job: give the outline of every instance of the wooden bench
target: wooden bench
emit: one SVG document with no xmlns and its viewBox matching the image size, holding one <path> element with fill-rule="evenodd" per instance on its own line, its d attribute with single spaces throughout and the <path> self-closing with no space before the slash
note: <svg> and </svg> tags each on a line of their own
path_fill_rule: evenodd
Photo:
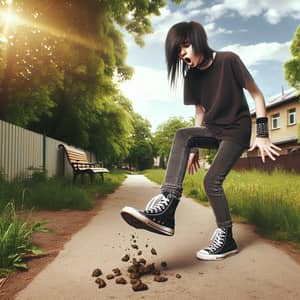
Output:
<svg viewBox="0 0 300 300">
<path fill-rule="evenodd" d="M 108 173 L 110 171 L 109 170 L 103 167 L 102 163 L 93 163 L 89 162 L 86 154 L 83 150 L 77 149 L 73 147 L 62 144 L 61 143 L 58 147 L 63 150 L 64 156 L 65 154 L 73 170 L 73 181 L 75 184 L 76 180 L 78 174 L 82 176 L 86 173 L 90 175 L 91 182 L 93 182 L 93 180 L 94 174 L 100 174 L 101 176 L 102 181 L 104 181 L 104 173 Z"/>
</svg>

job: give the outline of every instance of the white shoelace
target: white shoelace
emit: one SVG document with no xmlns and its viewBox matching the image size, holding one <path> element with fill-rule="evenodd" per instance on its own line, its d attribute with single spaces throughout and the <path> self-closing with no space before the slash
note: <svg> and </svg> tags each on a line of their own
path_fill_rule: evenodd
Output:
<svg viewBox="0 0 300 300">
<path fill-rule="evenodd" d="M 211 240 L 213 240 L 212 244 L 207 247 L 207 249 L 208 249 L 214 252 L 214 251 L 223 246 L 225 240 L 226 234 L 226 232 L 220 228 L 217 228 L 213 234 L 211 238 Z"/>
<path fill-rule="evenodd" d="M 162 194 L 160 194 L 150 199 L 145 209 L 145 212 L 148 213 L 158 213 L 165 209 L 168 205 L 169 203 L 169 199 L 168 199 Z"/>
</svg>

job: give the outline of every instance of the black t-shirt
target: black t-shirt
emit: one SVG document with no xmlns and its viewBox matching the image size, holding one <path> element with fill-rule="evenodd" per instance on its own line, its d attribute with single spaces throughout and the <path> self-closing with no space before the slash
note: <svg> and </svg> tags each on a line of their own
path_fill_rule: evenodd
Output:
<svg viewBox="0 0 300 300">
<path fill-rule="evenodd" d="M 248 105 L 244 93 L 243 89 L 248 81 L 253 79 L 251 75 L 243 63 L 237 55 L 231 52 L 216 52 L 215 58 L 211 66 L 205 70 L 200 70 L 196 68 L 191 68 L 186 75 L 184 82 L 184 105 L 201 105 L 205 108 L 204 123 L 216 136 L 220 140 L 230 140 L 249 148 L 251 133 L 251 119 Z"/>
</svg>

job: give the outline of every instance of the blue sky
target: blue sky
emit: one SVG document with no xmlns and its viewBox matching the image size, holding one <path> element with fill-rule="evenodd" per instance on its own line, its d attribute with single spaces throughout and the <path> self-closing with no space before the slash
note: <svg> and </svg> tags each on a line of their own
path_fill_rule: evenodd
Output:
<svg viewBox="0 0 300 300">
<path fill-rule="evenodd" d="M 153 16 L 151 20 L 155 31 L 145 37 L 145 47 L 141 48 L 135 44 L 131 36 L 125 35 L 128 51 L 127 63 L 135 69 L 135 73 L 132 79 L 119 85 L 124 95 L 132 101 L 134 110 L 150 121 L 152 125 L 152 131 L 156 130 L 157 126 L 173 116 L 181 116 L 187 119 L 194 115 L 194 106 L 183 106 L 182 85 L 179 84 L 176 90 L 171 90 L 167 78 L 164 49 L 164 43 L 166 35 L 170 27 L 177 22 L 194 20 L 201 23 L 207 31 L 209 45 L 216 50 L 229 50 L 238 54 L 247 66 L 264 95 L 267 103 L 271 96 L 281 93 L 282 86 L 286 90 L 290 88 L 288 84 L 284 79 L 283 66 L 284 62 L 291 58 L 289 48 L 296 29 L 300 24 L 300 0 L 221 0 L 217 1 L 197 0 L 192 1 L 188 0 L 177 6 L 168 1 L 168 6 L 161 10 L 161 16 Z M 250 108 L 254 107 L 254 103 L 245 91 Z"/>
</svg>

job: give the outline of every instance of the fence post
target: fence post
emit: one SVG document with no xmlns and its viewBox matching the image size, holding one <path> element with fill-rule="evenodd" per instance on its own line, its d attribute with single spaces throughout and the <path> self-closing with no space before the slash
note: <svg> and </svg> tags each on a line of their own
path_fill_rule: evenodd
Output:
<svg viewBox="0 0 300 300">
<path fill-rule="evenodd" d="M 44 133 L 42 137 L 43 137 L 42 153 L 42 163 L 43 171 L 45 174 L 46 170 L 46 136 Z"/>
</svg>

